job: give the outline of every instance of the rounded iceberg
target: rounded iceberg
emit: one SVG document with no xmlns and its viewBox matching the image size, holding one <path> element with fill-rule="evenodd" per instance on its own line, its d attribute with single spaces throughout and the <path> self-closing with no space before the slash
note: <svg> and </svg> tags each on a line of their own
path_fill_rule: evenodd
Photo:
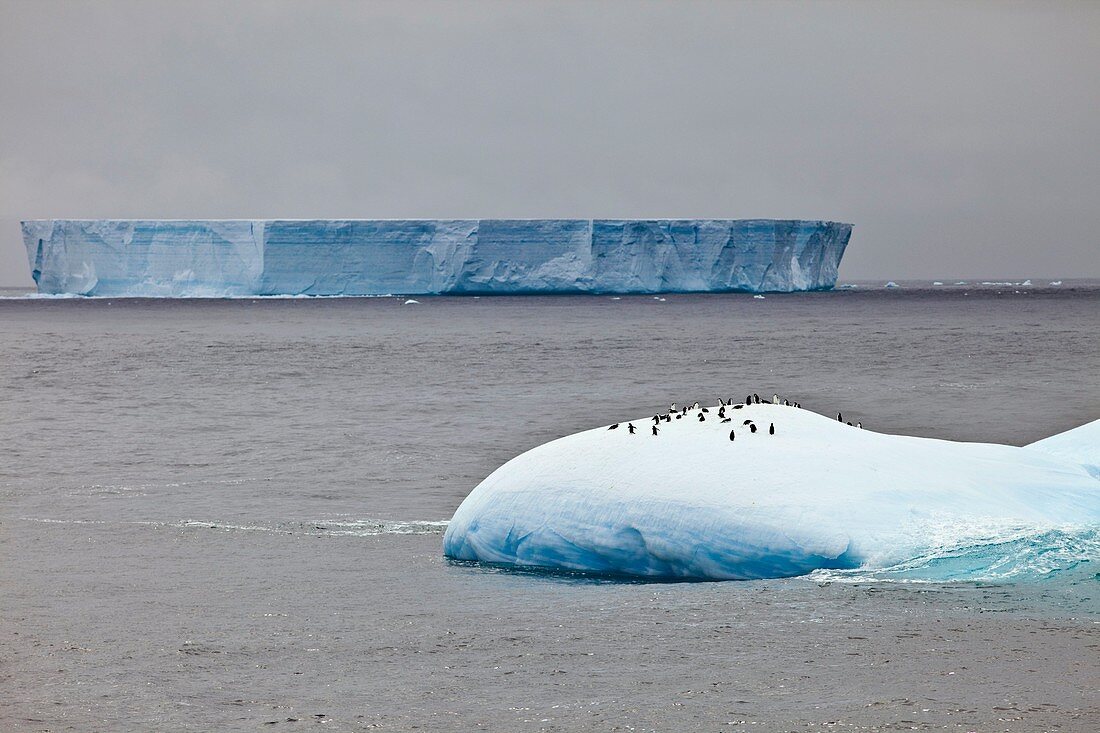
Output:
<svg viewBox="0 0 1100 733">
<path fill-rule="evenodd" d="M 1100 420 L 1030 447 L 958 442 L 876 433 L 798 408 L 771 404 L 726 408 L 730 422 L 721 422 L 714 407 L 655 425 L 653 418 L 633 420 L 636 431 L 605 426 L 551 441 L 510 460 L 487 477 L 460 505 L 444 534 L 444 554 L 453 559 L 528 568 L 662 579 L 752 579 L 797 576 L 816 570 L 887 566 L 921 554 L 934 544 L 988 536 L 1003 529 L 1095 527 L 1100 523 L 1100 483 L 1077 450 L 1091 451 L 1100 436 Z"/>
</svg>

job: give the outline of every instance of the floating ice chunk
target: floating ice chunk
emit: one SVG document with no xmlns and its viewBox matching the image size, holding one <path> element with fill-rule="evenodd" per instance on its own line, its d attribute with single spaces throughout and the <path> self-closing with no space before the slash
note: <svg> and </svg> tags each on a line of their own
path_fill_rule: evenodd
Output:
<svg viewBox="0 0 1100 733">
<path fill-rule="evenodd" d="M 1050 284 L 1052 286 L 1059 286 L 1063 285 L 1061 280 L 1056 280 L 1058 281 L 1051 281 Z"/>
<path fill-rule="evenodd" d="M 892 281 L 888 281 L 885 285 L 884 287 L 887 288 L 898 288 L 900 287 L 896 282 Z"/>
<path fill-rule="evenodd" d="M 654 436 L 652 418 L 635 418 L 636 433 L 600 427 L 546 443 L 511 460 L 492 473 L 461 503 L 444 536 L 444 553 L 451 558 L 516 566 L 658 578 L 739 579 L 793 576 L 824 568 L 883 567 L 925 554 L 949 527 L 953 541 L 965 541 L 967 528 L 1093 526 L 1100 524 L 1100 485 L 1091 473 L 1099 462 L 1100 421 L 1024 448 L 880 434 L 794 407 L 758 403 L 738 410 L 734 421 L 721 423 L 715 405 L 700 422 L 692 412 L 685 420 L 658 423 Z M 755 433 L 742 424 L 747 418 L 760 428 Z"/>
<path fill-rule="evenodd" d="M 939 281 L 935 281 L 931 284 L 934 286 L 943 286 L 944 284 L 943 282 Z"/>
<path fill-rule="evenodd" d="M 406 299 L 403 304 L 405 305 L 414 304 L 419 304 L 419 301 L 414 299 Z"/>
<path fill-rule="evenodd" d="M 765 299 L 765 296 L 763 295 L 754 295 L 753 298 L 756 299 Z"/>
</svg>

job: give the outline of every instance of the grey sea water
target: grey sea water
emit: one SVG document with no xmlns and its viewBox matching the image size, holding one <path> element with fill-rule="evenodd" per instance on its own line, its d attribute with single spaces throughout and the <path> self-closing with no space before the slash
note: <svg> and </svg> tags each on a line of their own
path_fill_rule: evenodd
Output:
<svg viewBox="0 0 1100 733">
<path fill-rule="evenodd" d="M 459 502 L 490 471 L 521 451 L 568 432 L 653 412 L 670 402 L 779 391 L 826 415 L 840 411 L 876 430 L 954 439 L 1023 444 L 1100 417 L 1100 283 L 1068 280 L 1058 287 L 999 285 L 883 288 L 881 282 L 829 293 L 786 295 L 440 298 L 173 300 L 0 299 L 0 731 L 397 730 L 1080 730 L 1100 730 L 1100 582 L 1090 538 L 1045 538 L 1052 548 L 985 548 L 970 581 L 913 583 L 910 575 L 692 584 L 644 584 L 520 573 L 449 564 L 441 556 L 442 530 Z M 1040 570 L 997 578 L 998 554 L 1020 553 Z"/>
</svg>

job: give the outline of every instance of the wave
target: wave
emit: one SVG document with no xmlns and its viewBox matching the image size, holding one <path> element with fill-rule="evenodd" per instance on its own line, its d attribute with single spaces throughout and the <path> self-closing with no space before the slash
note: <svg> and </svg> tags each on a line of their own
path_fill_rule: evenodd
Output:
<svg viewBox="0 0 1100 733">
<path fill-rule="evenodd" d="M 233 531 L 255 531 L 288 534 L 302 534 L 316 536 L 345 536 L 358 537 L 384 535 L 442 534 L 449 523 L 445 520 L 387 520 L 365 519 L 342 519 L 290 522 L 281 522 L 270 524 L 241 524 L 189 519 L 171 524 L 176 527 L 214 529 Z"/>
<path fill-rule="evenodd" d="M 817 570 L 805 577 L 816 582 L 892 582 L 913 583 L 1045 581 L 1055 579 L 1086 579 L 1100 576 L 1091 564 L 1100 560 L 1100 526 L 1074 526 L 1070 527 L 1015 527 L 980 536 L 974 535 L 926 548 L 907 559 L 878 567 L 866 566 L 848 570 Z"/>
<path fill-rule="evenodd" d="M 190 519 L 175 521 L 129 520 L 65 519 L 32 517 L 19 517 L 21 521 L 52 524 L 91 525 L 131 525 L 239 532 L 264 532 L 293 535 L 361 537 L 383 535 L 414 535 L 433 534 L 442 535 L 448 524 L 448 520 L 394 520 L 338 518 L 334 519 L 274 522 L 270 523 Z"/>
</svg>

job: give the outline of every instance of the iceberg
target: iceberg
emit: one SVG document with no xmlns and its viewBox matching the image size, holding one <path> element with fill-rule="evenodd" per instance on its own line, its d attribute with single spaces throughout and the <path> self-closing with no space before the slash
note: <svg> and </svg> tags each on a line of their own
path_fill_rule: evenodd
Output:
<svg viewBox="0 0 1100 733">
<path fill-rule="evenodd" d="M 223 297 L 265 295 L 368 295 L 556 293 L 783 292 L 830 289 L 836 284 L 838 266 L 850 237 L 852 225 L 829 221 L 688 219 L 678 220 L 546 219 L 542 220 L 471 219 L 467 220 L 34 220 L 21 222 L 33 279 L 40 293 L 122 297 Z"/>
<path fill-rule="evenodd" d="M 1079 465 L 1100 481 L 1100 419 L 1079 427 L 1041 440 L 1029 445 L 1029 448 L 1047 453 L 1065 462 Z"/>
<path fill-rule="evenodd" d="M 543 444 L 505 463 L 479 484 L 459 506 L 444 535 L 444 554 L 451 559 L 526 568 L 660 579 L 716 580 L 791 577 L 816 571 L 890 567 L 938 549 L 1005 536 L 1079 528 L 1095 537 L 1100 523 L 1100 420 L 1026 447 L 952 441 L 877 433 L 794 407 L 769 403 L 724 408 L 731 422 L 720 422 L 717 407 L 689 410 L 681 419 L 667 420 L 654 416 L 588 430 Z"/>
</svg>

